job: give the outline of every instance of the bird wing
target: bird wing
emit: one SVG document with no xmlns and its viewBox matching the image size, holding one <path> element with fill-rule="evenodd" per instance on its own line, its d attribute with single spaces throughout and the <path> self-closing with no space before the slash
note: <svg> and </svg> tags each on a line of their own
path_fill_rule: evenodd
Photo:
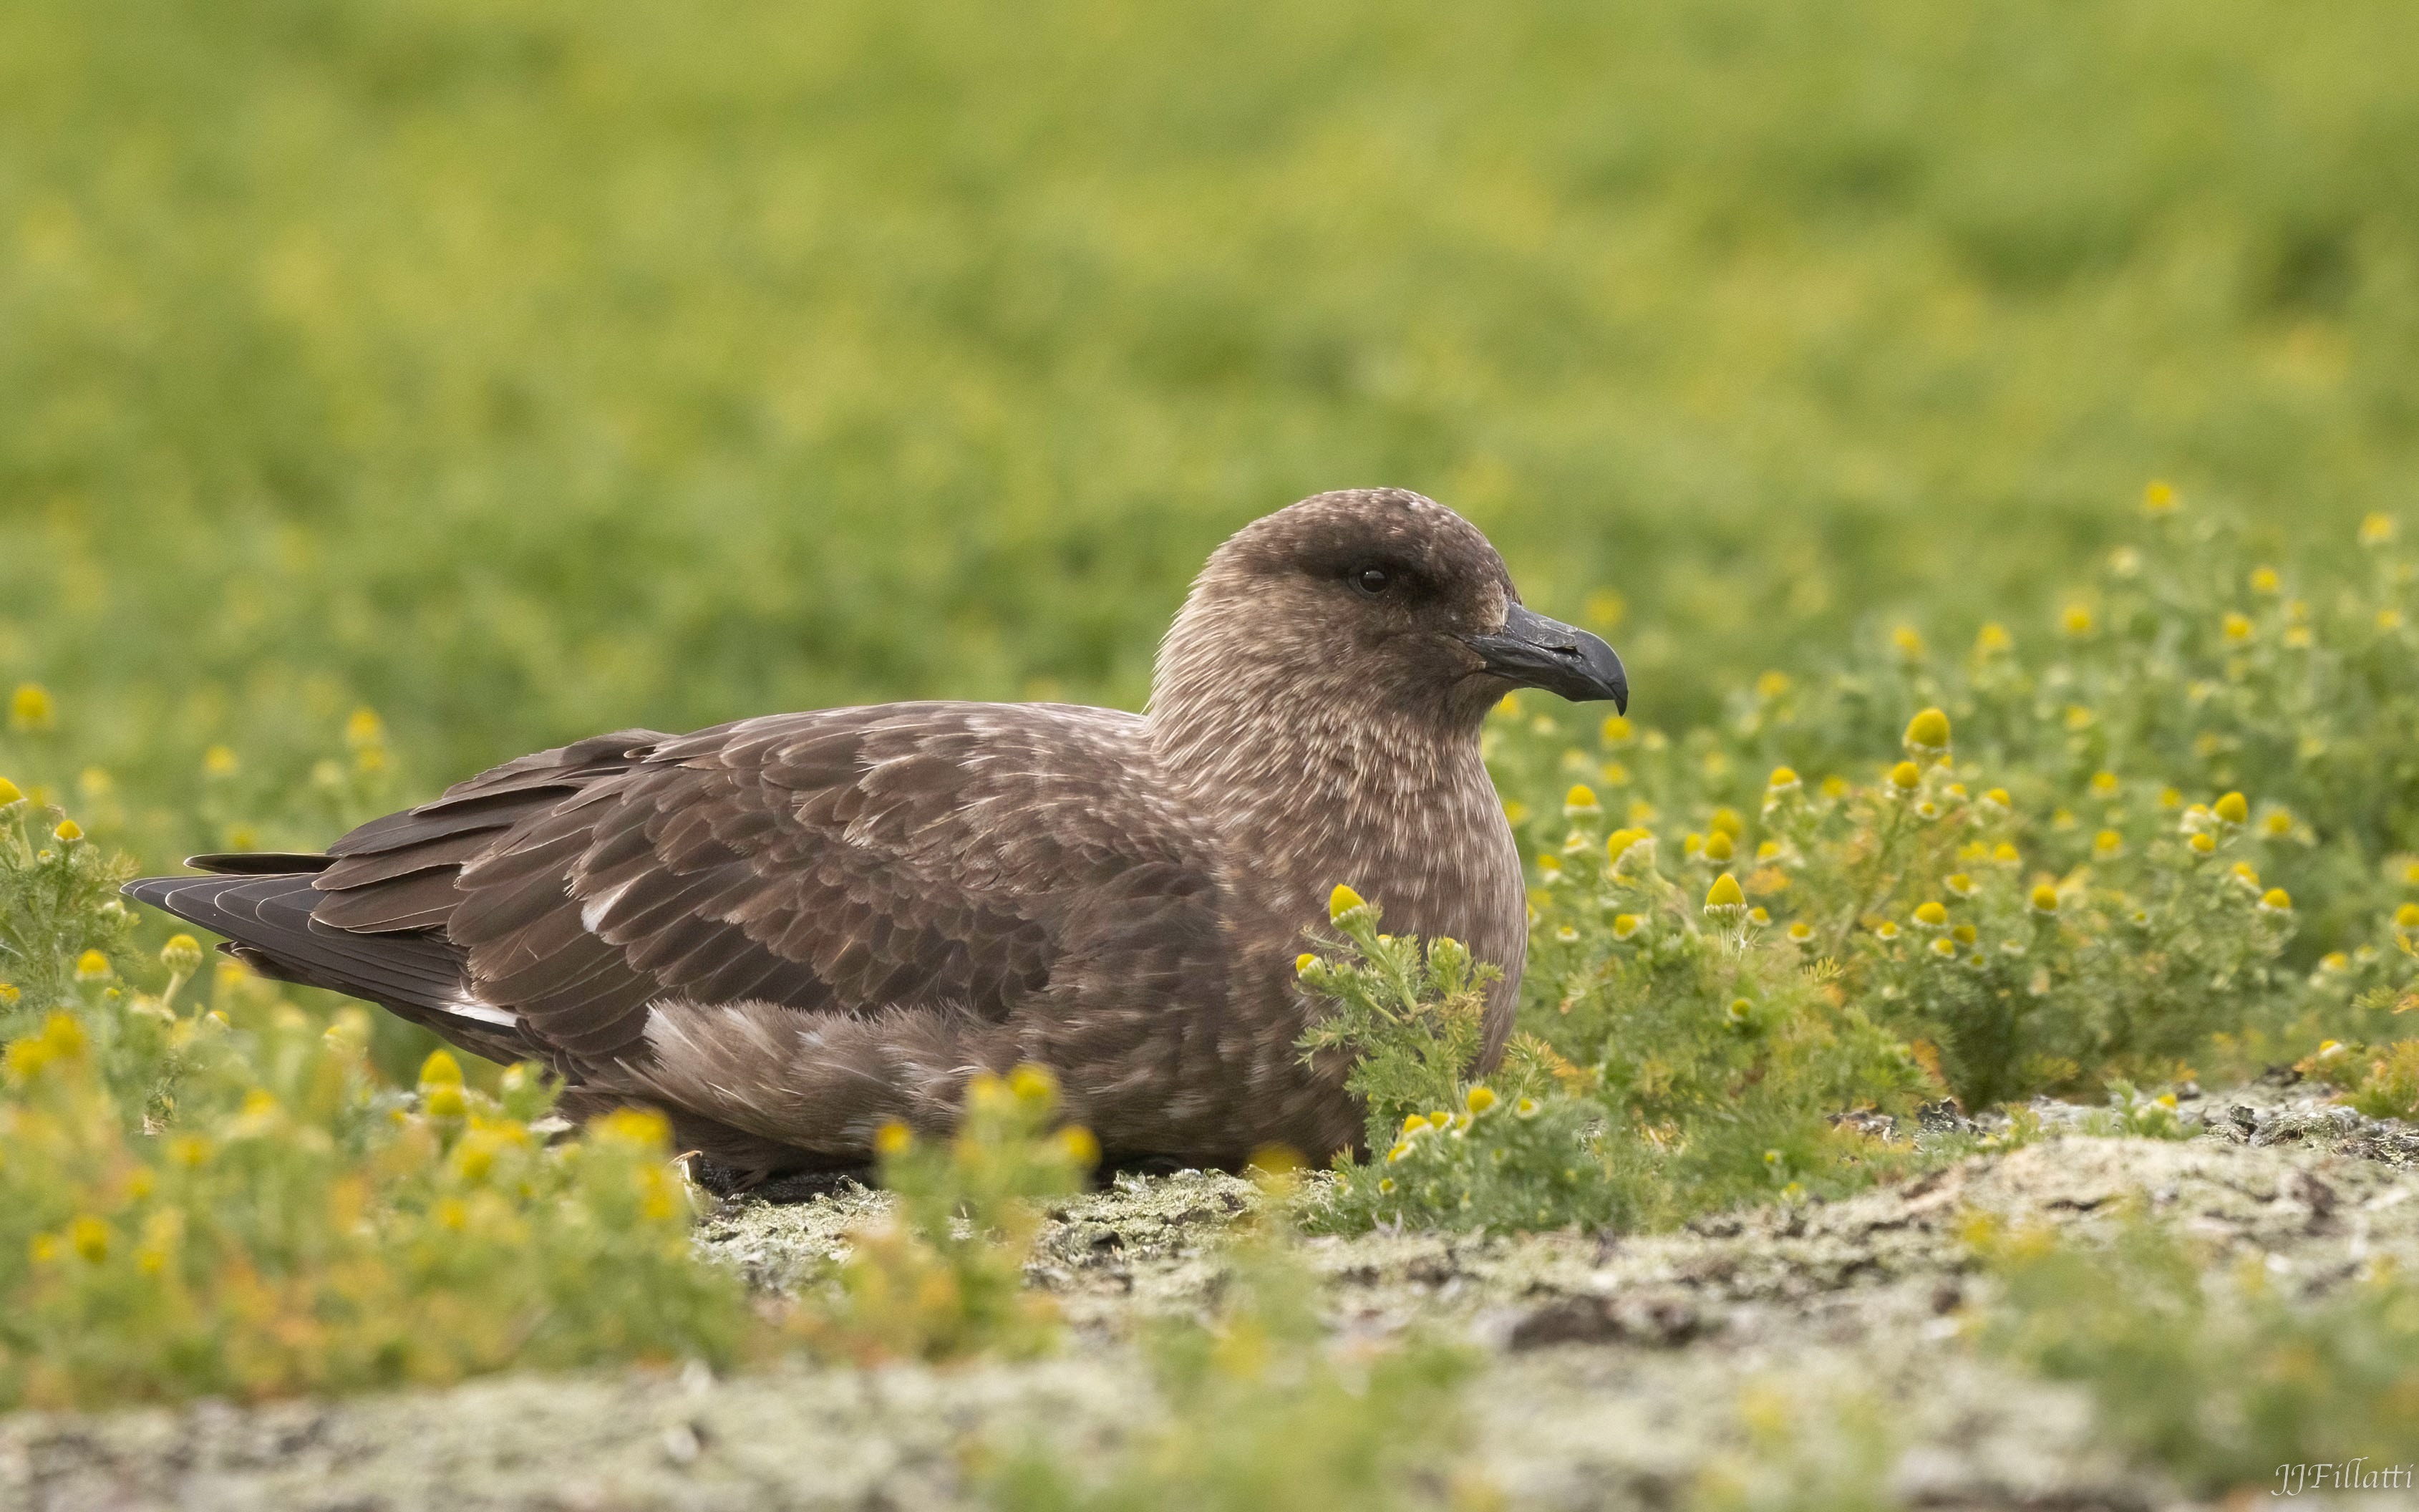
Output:
<svg viewBox="0 0 2419 1512">
<path fill-rule="evenodd" d="M 637 1052 L 655 1001 L 763 1001 L 812 1012 L 861 1015 L 926 1009 L 997 1023 L 1071 970 L 1107 967 L 1173 979 L 1215 952 L 1217 887 L 1194 825 L 1151 786 L 1135 717 L 1062 705 L 894 704 L 763 717 L 675 738 L 634 730 L 522 758 L 461 783 L 432 803 L 362 825 L 330 848 L 335 861 L 308 881 L 319 898 L 309 913 L 317 981 L 336 976 L 362 995 L 383 998 L 386 974 L 424 1001 L 432 950 L 459 962 L 458 1015 L 510 1026 L 544 1046 L 587 1061 Z"/>
</svg>

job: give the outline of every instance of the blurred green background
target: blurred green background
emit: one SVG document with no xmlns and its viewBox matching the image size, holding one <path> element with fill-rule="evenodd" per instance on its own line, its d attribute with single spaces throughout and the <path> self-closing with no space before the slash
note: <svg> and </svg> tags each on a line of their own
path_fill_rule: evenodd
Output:
<svg viewBox="0 0 2419 1512">
<path fill-rule="evenodd" d="M 1643 720 L 1683 726 L 1758 669 L 1812 664 L 1903 618 L 1952 640 L 1988 616 L 2035 629 L 2156 475 L 2249 516 L 2288 553 L 2411 499 L 2419 456 L 2419 8 L 2401 0 L 1929 4 L 1929 0 L 1680 0 L 1663 5 L 641 5 L 624 0 L 20 0 L 0 9 L 0 686 L 45 685 L 56 712 L 0 742 L 19 776 L 85 783 L 85 807 L 153 862 L 273 806 L 209 792 L 203 752 L 223 744 L 258 795 L 303 781 L 362 703 L 385 716 L 394 766 L 253 841 L 319 844 L 349 806 L 407 797 L 536 745 L 632 723 L 677 730 L 774 708 L 917 696 L 1141 699 L 1155 640 L 1207 549 L 1247 518 L 1325 486 L 1400 483 L 1454 503 L 1489 530 L 1539 607 L 1608 628 L 1630 658 Z"/>
</svg>

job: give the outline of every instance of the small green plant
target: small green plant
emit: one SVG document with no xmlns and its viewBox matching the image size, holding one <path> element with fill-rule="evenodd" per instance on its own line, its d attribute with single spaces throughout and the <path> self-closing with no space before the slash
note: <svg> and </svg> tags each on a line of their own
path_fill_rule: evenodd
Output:
<svg viewBox="0 0 2419 1512">
<path fill-rule="evenodd" d="M 1742 1393 L 1737 1413 L 1747 1442 L 1742 1450 L 1715 1459 L 1700 1474 L 1687 1504 L 1693 1512 L 1873 1512 L 1902 1504 L 1887 1485 L 1898 1449 L 1883 1405 L 1863 1396 L 1807 1397 L 1761 1381 Z"/>
<path fill-rule="evenodd" d="M 2347 1099 L 2355 1109 L 2368 1117 L 2419 1122 L 2419 1039 L 2411 1039 L 2384 1047 L 2368 1065 L 2365 1075 Z"/>
<path fill-rule="evenodd" d="M 1265 1227 L 1227 1252 L 1217 1314 L 1205 1324 L 1187 1319 L 1157 1325 L 1145 1342 L 1165 1416 L 1140 1430 L 1102 1473 L 1088 1473 L 1061 1454 L 1035 1448 L 1003 1457 L 988 1474 L 994 1504 L 1012 1512 L 1375 1512 L 1400 1507 L 1490 1504 L 1485 1487 L 1455 1465 L 1469 1437 L 1458 1392 L 1476 1364 L 1466 1351 L 1418 1335 L 1406 1341 L 1340 1346 L 1330 1340 L 1318 1315 L 1318 1284 L 1289 1251 L 1282 1227 Z M 1264 1227 L 1278 1224 L 1293 1199 L 1285 1178 L 1271 1178 L 1262 1207 Z"/>
<path fill-rule="evenodd" d="M 2255 1257 L 2217 1272 L 2185 1241 L 2147 1220 L 2134 1219 L 2104 1247 L 2033 1230 L 2011 1232 L 1978 1217 L 1968 1236 L 2000 1283 L 2000 1294 L 1982 1322 L 1985 1346 L 2055 1380 L 2077 1382 L 2093 1393 L 2100 1426 L 2113 1443 L 2157 1461 L 2198 1494 L 2272 1486 L 2279 1464 L 2360 1459 L 2387 1465 L 2419 1458 L 2419 1288 L 2388 1262 L 2311 1298 L 2289 1297 Z"/>
<path fill-rule="evenodd" d="M 948 1138 L 918 1137 L 901 1124 L 886 1125 L 877 1135 L 883 1180 L 896 1203 L 884 1218 L 851 1233 L 852 1252 L 839 1272 L 837 1297 L 804 1302 L 793 1315 L 793 1329 L 820 1354 L 869 1363 L 887 1359 L 948 1360 L 974 1355 L 1031 1356 L 1055 1349 L 1060 1335 L 1057 1310 L 1048 1296 L 1025 1288 L 1023 1268 L 1041 1222 L 1040 1203 L 1078 1191 L 1100 1153 L 1090 1132 L 1073 1124 L 1051 1132 L 1058 1103 L 1057 1085 L 1045 1069 L 1028 1064 L 1006 1078 L 979 1074 L 969 1086 L 963 1127 Z"/>
</svg>

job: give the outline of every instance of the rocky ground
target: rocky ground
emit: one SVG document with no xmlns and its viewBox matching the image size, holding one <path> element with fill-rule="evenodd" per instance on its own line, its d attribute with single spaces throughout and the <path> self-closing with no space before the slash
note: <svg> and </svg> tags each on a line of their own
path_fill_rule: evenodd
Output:
<svg viewBox="0 0 2419 1512">
<path fill-rule="evenodd" d="M 1811 1485 L 1859 1442 L 1843 1423 L 1885 1423 L 1887 1487 L 1906 1504 L 1955 1508 L 2154 1508 L 2187 1505 L 2160 1479 L 2093 1446 L 2087 1398 L 2003 1367 L 1969 1346 L 1965 1320 L 1980 1288 L 1959 1234 L 1976 1211 L 2059 1226 L 2103 1225 L 2136 1204 L 2285 1275 L 2324 1279 L 2384 1253 L 2419 1267 L 2419 1133 L 2271 1087 L 2185 1103 L 2201 1133 L 2180 1142 L 2097 1136 L 2080 1110 L 2045 1109 L 2050 1137 L 1838 1203 L 1726 1215 L 1666 1236 L 1472 1239 L 1420 1234 L 1302 1241 L 1338 1335 L 1383 1335 L 1418 1324 L 1473 1341 L 1487 1362 L 1469 1394 L 1478 1471 L 1506 1507 L 1654 1509 L 1678 1504 L 1706 1465 L 1742 1455 L 1742 1415 L 1797 1424 L 1795 1443 L 1763 1449 L 1764 1473 Z M 64 1512 L 106 1508 L 618 1509 L 922 1508 L 962 1505 L 970 1448 L 1046 1440 L 1079 1457 L 1110 1451 L 1155 1411 L 1133 1325 L 1149 1313 L 1199 1307 L 1218 1285 L 1220 1238 L 1258 1201 L 1254 1187 L 1230 1177 L 1189 1173 L 1121 1183 L 1065 1205 L 1044 1233 L 1031 1278 L 1058 1295 L 1074 1327 L 1072 1347 L 1043 1364 L 948 1369 L 775 1370 L 718 1380 L 706 1373 L 491 1380 L 455 1389 L 347 1401 L 0 1418 L 0 1506 Z M 822 1268 L 875 1196 L 858 1194 L 793 1207 L 735 1206 L 701 1230 L 706 1249 L 770 1288 Z"/>
</svg>

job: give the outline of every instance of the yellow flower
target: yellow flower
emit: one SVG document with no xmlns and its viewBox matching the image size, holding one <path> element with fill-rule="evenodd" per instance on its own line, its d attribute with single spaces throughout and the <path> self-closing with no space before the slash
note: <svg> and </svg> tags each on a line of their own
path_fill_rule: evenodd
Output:
<svg viewBox="0 0 2419 1512">
<path fill-rule="evenodd" d="M 78 824 L 73 819 L 64 819 L 54 828 L 54 835 L 60 842 L 72 844 L 82 840 L 84 833 Z"/>
<path fill-rule="evenodd" d="M 1932 940 L 1928 949 L 1935 955 L 1944 959 L 1954 959 L 1958 952 L 1956 945 L 1949 938 L 1940 937 Z"/>
<path fill-rule="evenodd" d="M 1736 810 L 1725 806 L 1717 808 L 1710 816 L 1709 826 L 1712 830 L 1727 835 L 1734 840 L 1743 834 L 1744 821 Z"/>
<path fill-rule="evenodd" d="M 1750 909 L 1748 916 L 1750 922 L 1760 927 L 1767 926 L 1772 922 L 1768 911 L 1764 907 L 1759 905 Z"/>
<path fill-rule="evenodd" d="M 2392 541 L 2396 532 L 2396 521 L 2383 513 L 2371 513 L 2364 518 L 2358 530 L 2358 541 L 2364 546 L 2380 546 Z"/>
<path fill-rule="evenodd" d="M 1927 928 L 1939 928 L 1947 924 L 1948 917 L 1945 905 L 1936 901 L 1928 901 L 1916 907 L 1913 918 L 1917 923 Z"/>
<path fill-rule="evenodd" d="M 1976 889 L 1970 875 L 1963 872 L 1952 874 L 1946 879 L 1946 885 L 1949 891 L 1960 897 L 1970 897 Z"/>
<path fill-rule="evenodd" d="M 1814 933 L 1811 926 L 1803 920 L 1792 922 L 1787 928 L 1787 936 L 1794 943 L 1804 945 L 1809 943 L 1812 940 Z"/>
<path fill-rule="evenodd" d="M 1302 952 L 1296 957 L 1296 967 L 1298 975 L 1306 975 L 1320 958 L 1311 952 Z"/>
<path fill-rule="evenodd" d="M 2172 485 L 2163 480 L 2155 480 L 2146 485 L 2143 506 L 2145 514 L 2155 517 L 2172 515 L 2180 508 L 2180 494 Z"/>
<path fill-rule="evenodd" d="M 1965 945 L 1973 945 L 1978 939 L 1978 930 L 1973 925 L 1960 925 L 1950 932 L 1954 939 Z"/>
<path fill-rule="evenodd" d="M 465 1080 L 459 1062 L 447 1051 L 441 1049 L 433 1052 L 425 1058 L 419 1073 L 418 1082 L 424 1088 L 442 1086 L 461 1087 Z"/>
<path fill-rule="evenodd" d="M 1483 1085 L 1471 1087 L 1465 1097 L 1465 1108 L 1473 1115 L 1482 1114 L 1493 1107 L 1499 1099 L 1493 1090 Z"/>
<path fill-rule="evenodd" d="M 1887 919 L 1883 919 L 1872 924 L 1872 932 L 1877 937 L 1886 941 L 1897 939 L 1901 932 L 1895 922 Z"/>
<path fill-rule="evenodd" d="M 2259 889 L 2260 879 L 2257 872 L 2248 861 L 2237 861 L 2231 869 L 2231 874 L 2247 884 L 2255 891 Z"/>
<path fill-rule="evenodd" d="M 1097 1165 L 1101 1157 L 1101 1147 L 1096 1135 L 1086 1127 L 1079 1124 L 1069 1124 L 1057 1131 L 1056 1139 L 1062 1152 L 1072 1165 L 1087 1169 Z"/>
<path fill-rule="evenodd" d="M 2249 575 L 2248 583 L 2252 592 L 2263 595 L 2273 595 L 2280 592 L 2281 584 L 2278 573 L 2272 567 L 2262 565 L 2253 569 Z"/>
<path fill-rule="evenodd" d="M 1609 746 L 1619 747 L 1627 745 L 1635 737 L 1632 723 L 1624 716 L 1616 715 L 1605 718 L 1600 727 L 1600 737 L 1603 743 Z"/>
<path fill-rule="evenodd" d="M 192 934 L 180 933 L 171 937 L 162 948 L 161 953 L 162 964 L 176 976 L 189 977 L 198 970 L 204 960 L 203 952 L 196 939 Z"/>
<path fill-rule="evenodd" d="M 2271 887 L 2261 896 L 2258 906 L 2261 910 L 2273 913 L 2289 912 L 2292 905 L 2289 894 L 2282 887 Z"/>
<path fill-rule="evenodd" d="M 22 999 L 22 990 L 12 983 L 0 981 L 0 1007 L 14 1006 Z"/>
<path fill-rule="evenodd" d="M 1329 902 L 1330 920 L 1337 920 L 1351 911 L 1364 906 L 1364 900 L 1348 885 L 1337 884 L 1333 890 Z"/>
<path fill-rule="evenodd" d="M 464 1089 L 458 1085 L 438 1085 L 424 1087 L 423 1109 L 431 1119 L 462 1119 L 468 1111 Z"/>
<path fill-rule="evenodd" d="M 2012 843 L 2002 841 L 1994 848 L 1993 858 L 1995 862 L 2011 865 L 2019 863 L 2021 859 L 2020 853 Z"/>
<path fill-rule="evenodd" d="M 1912 717 L 1904 733 L 1904 743 L 1912 749 L 1925 753 L 1934 753 L 1947 749 L 1950 743 L 1951 732 L 1950 722 L 1944 711 L 1936 707 L 1926 707 Z"/>
<path fill-rule="evenodd" d="M 69 1244 L 78 1255 L 89 1263 L 99 1265 L 107 1259 L 111 1236 L 108 1225 L 100 1218 L 88 1215 L 75 1218 L 69 1227 Z"/>
<path fill-rule="evenodd" d="M 1849 784 L 1845 779 L 1837 775 L 1833 775 L 1823 779 L 1820 788 L 1823 796 L 1835 800 L 1845 796 L 1849 790 Z"/>
<path fill-rule="evenodd" d="M 2059 899 L 2056 889 L 2051 884 L 2042 883 L 2034 887 L 2030 895 L 2030 904 L 2034 911 L 2045 915 L 2055 915 L 2059 909 Z"/>
<path fill-rule="evenodd" d="M 2211 810 L 2218 819 L 2229 825 L 2242 825 L 2247 821 L 2249 814 L 2247 800 L 2241 792 L 2229 792 L 2217 799 Z"/>
<path fill-rule="evenodd" d="M 1730 860 L 1733 855 L 1734 847 L 1731 836 L 1718 828 L 1706 838 L 1703 850 L 1703 856 L 1710 861 L 1722 862 Z"/>
<path fill-rule="evenodd" d="M 1626 605 L 1624 595 L 1614 590 L 1599 589 L 1591 593 L 1585 602 L 1583 612 L 1588 622 L 1598 628 L 1609 631 L 1618 627 L 1626 613 Z"/>
<path fill-rule="evenodd" d="M 2246 616 L 2238 611 L 2229 610 L 2223 615 L 2221 622 L 2222 632 L 2227 640 L 2235 642 L 2246 641 L 2251 639 L 2254 629 L 2253 622 Z"/>
<path fill-rule="evenodd" d="M 2005 627 L 1996 622 L 1983 624 L 1978 634 L 1975 646 L 1976 656 L 1986 656 L 2004 654 L 2012 649 L 2012 638 Z"/>
<path fill-rule="evenodd" d="M 1566 817 L 1600 814 L 1602 810 L 1596 795 L 1593 790 L 1584 784 L 1574 784 L 1566 794 L 1564 809 Z"/>
<path fill-rule="evenodd" d="M 1892 767 L 1888 774 L 1888 782 L 1902 793 L 1911 792 L 1920 783 L 1920 771 L 1913 761 L 1902 761 Z"/>
<path fill-rule="evenodd" d="M 1767 671 L 1760 675 L 1755 686 L 1757 694 L 1766 700 L 1776 699 L 1786 693 L 1792 686 L 1792 681 L 1787 674 L 1777 671 Z"/>
<path fill-rule="evenodd" d="M 1704 907 L 1707 911 L 1742 909 L 1744 905 L 1744 896 L 1740 884 L 1731 872 L 1724 872 L 1714 880 L 1705 897 Z"/>
<path fill-rule="evenodd" d="M 2103 770 L 2096 773 L 2089 780 L 2089 785 L 2094 794 L 2103 796 L 2114 795 L 2120 789 L 2120 780 L 2113 772 Z"/>
<path fill-rule="evenodd" d="M 1626 827 L 1614 831 L 1606 841 L 1609 861 L 1617 865 L 1632 845 L 1647 838 L 1646 831 Z"/>
<path fill-rule="evenodd" d="M 2390 632 L 2400 628 L 2403 623 L 2403 616 L 2398 609 L 2391 608 L 2380 609 L 2375 617 L 2375 625 L 2380 631 Z"/>
<path fill-rule="evenodd" d="M 233 749 L 224 745 L 213 745 L 204 753 L 203 767 L 206 776 L 221 778 L 232 775 L 239 768 L 239 760 Z"/>
<path fill-rule="evenodd" d="M 1985 791 L 1982 802 L 1997 810 L 2004 810 L 2011 809 L 2012 805 L 2012 800 L 2009 791 L 2002 787 L 1995 787 Z"/>
<path fill-rule="evenodd" d="M 2283 642 L 2288 649 L 2301 650 L 2307 649 L 2314 644 L 2314 634 L 2307 625 L 2289 625 L 2284 632 Z"/>
<path fill-rule="evenodd" d="M 2205 831 L 2192 834 L 2188 842 L 2192 850 L 2197 854 L 2205 856 L 2213 853 L 2216 843 L 2214 837 Z"/>
<path fill-rule="evenodd" d="M 2094 841 L 2094 848 L 2097 853 L 2105 856 L 2118 855 L 2123 849 L 2124 840 L 2120 833 L 2112 829 L 2104 829 L 2097 833 Z"/>
<path fill-rule="evenodd" d="M 1893 629 L 1891 636 L 1892 643 L 1901 655 L 1910 659 L 1918 659 L 1925 655 L 1926 647 L 1922 637 L 1913 626 L 1902 625 Z"/>
<path fill-rule="evenodd" d="M 111 965 L 105 954 L 98 949 L 86 949 L 78 957 L 75 970 L 78 980 L 96 980 L 107 978 L 111 973 Z"/>
<path fill-rule="evenodd" d="M 1798 774 L 1792 768 L 1784 765 L 1775 768 L 1768 779 L 1767 793 L 1778 794 L 1795 791 L 1800 787 L 1801 783 Z"/>
<path fill-rule="evenodd" d="M 2398 907 L 2394 917 L 2395 925 L 2399 930 L 2407 932 L 2419 931 L 2419 903 L 2406 903 Z"/>
<path fill-rule="evenodd" d="M 1030 1062 L 1018 1064 L 1009 1077 L 1009 1088 L 1018 1101 L 1032 1103 L 1047 1103 L 1056 1098 L 1057 1083 L 1055 1075 L 1047 1067 Z"/>
<path fill-rule="evenodd" d="M 4 778 L 0 778 L 0 810 L 23 801 L 23 795 L 21 790 L 11 781 Z"/>
<path fill-rule="evenodd" d="M 2064 610 L 2061 619 L 2061 627 L 2068 636 L 2079 638 L 2089 635 L 2094 627 L 2094 617 L 2088 607 L 2079 604 L 2072 604 Z"/>
<path fill-rule="evenodd" d="M 10 706 L 10 724 L 21 732 L 45 732 L 54 727 L 56 712 L 52 695 L 41 685 L 27 683 L 17 687 L 12 696 Z"/>
<path fill-rule="evenodd" d="M 1517 800 L 1507 800 L 1502 805 L 1508 824 L 1517 826 L 1525 822 L 1528 812 L 1525 805 Z"/>
<path fill-rule="evenodd" d="M 1781 854 L 1781 846 L 1778 841 L 1766 840 L 1759 844 L 1756 851 L 1756 859 L 1760 862 L 1770 862 L 1778 858 Z"/>
<path fill-rule="evenodd" d="M 1629 770 L 1622 762 L 1605 762 L 1600 768 L 1601 777 L 1609 785 L 1619 787 L 1628 785 L 1633 778 Z"/>
<path fill-rule="evenodd" d="M 1615 940 L 1626 940 L 1636 933 L 1641 927 L 1641 921 L 1638 916 L 1625 913 L 1617 915 L 1613 920 L 1612 933 Z"/>
</svg>

